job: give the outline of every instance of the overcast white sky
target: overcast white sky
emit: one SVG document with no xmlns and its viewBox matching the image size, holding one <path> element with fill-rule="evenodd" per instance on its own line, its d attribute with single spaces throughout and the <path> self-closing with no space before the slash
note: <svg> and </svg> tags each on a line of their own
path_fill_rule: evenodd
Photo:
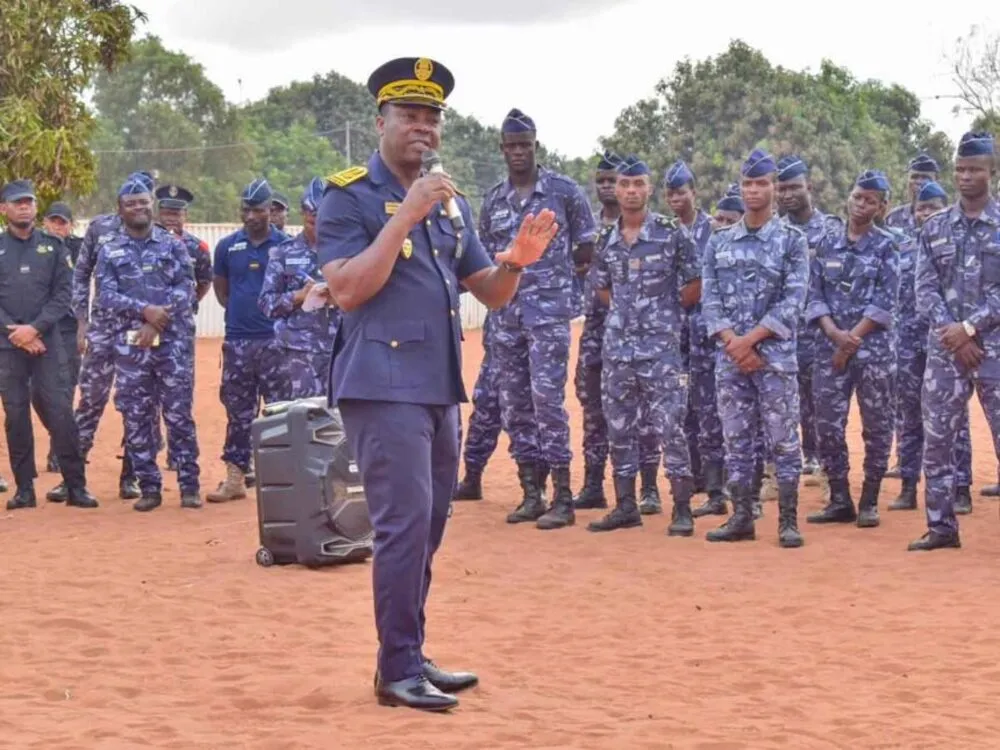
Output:
<svg viewBox="0 0 1000 750">
<path fill-rule="evenodd" d="M 274 87 L 333 69 L 363 84 L 380 63 L 397 56 L 427 56 L 443 62 L 454 72 L 457 83 L 449 104 L 459 111 L 498 125 L 509 108 L 517 105 L 535 119 L 543 142 L 568 156 L 587 156 L 597 148 L 597 137 L 610 133 L 621 109 L 652 92 L 654 84 L 686 56 L 698 59 L 720 54 L 735 37 L 763 51 L 773 63 L 796 69 L 817 69 L 823 57 L 850 69 L 855 76 L 902 84 L 922 97 L 925 115 L 956 140 L 966 128 L 969 117 L 950 114 L 955 101 L 944 97 L 955 94 L 946 57 L 974 22 L 993 30 L 1000 15 L 981 3 L 961 2 L 851 0 L 827 3 L 679 2 L 675 0 L 508 0 L 496 4 L 484 0 L 130 0 L 150 15 L 145 30 L 160 36 L 168 47 L 184 51 L 202 64 L 230 101 L 255 100 Z"/>
</svg>

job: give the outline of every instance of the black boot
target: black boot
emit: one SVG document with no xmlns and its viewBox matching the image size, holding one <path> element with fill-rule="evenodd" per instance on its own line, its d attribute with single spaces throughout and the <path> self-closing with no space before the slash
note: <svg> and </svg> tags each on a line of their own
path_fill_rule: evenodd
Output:
<svg viewBox="0 0 1000 750">
<path fill-rule="evenodd" d="M 61 503 L 66 501 L 69 496 L 69 491 L 64 481 L 62 482 L 46 494 L 47 501 L 55 503 Z"/>
<path fill-rule="evenodd" d="M 579 509 L 602 509 L 607 507 L 607 499 L 605 495 L 603 485 L 605 468 L 603 464 L 586 464 L 585 469 L 585 478 L 583 486 L 579 494 L 574 500 L 574 508 Z"/>
<path fill-rule="evenodd" d="M 706 540 L 712 542 L 733 542 L 755 540 L 755 531 L 752 507 L 753 503 L 752 489 L 750 487 L 733 485 L 731 491 L 733 507 L 733 513 L 719 528 L 709 531 L 706 535 Z"/>
<path fill-rule="evenodd" d="M 654 515 L 662 513 L 662 504 L 658 489 L 657 482 L 658 464 L 640 467 L 641 486 L 640 491 L 639 510 L 642 515 Z"/>
<path fill-rule="evenodd" d="M 779 546 L 783 548 L 797 548 L 803 546 L 804 540 L 797 526 L 798 494 L 798 484 L 779 484 L 779 496 L 778 500 L 779 508 L 778 534 Z"/>
<path fill-rule="evenodd" d="M 694 481 L 690 478 L 680 477 L 671 480 L 671 490 L 673 502 L 672 520 L 667 530 L 668 536 L 678 536 L 691 537 L 694 532 L 694 523 L 691 508 L 691 499 L 694 488 Z"/>
<path fill-rule="evenodd" d="M 535 521 L 545 514 L 546 508 L 538 484 L 538 471 L 535 463 L 520 463 L 518 467 L 518 475 L 523 494 L 522 502 L 514 511 L 507 516 L 506 521 L 511 524 Z"/>
<path fill-rule="evenodd" d="M 614 482 L 616 501 L 615 508 L 601 519 L 590 523 L 587 528 L 592 532 L 602 532 L 642 526 L 642 518 L 636 503 L 635 488 L 636 477 L 615 477 Z"/>
<path fill-rule="evenodd" d="M 816 513 L 810 514 L 807 518 L 808 523 L 822 524 L 841 523 L 853 523 L 857 521 L 857 516 L 847 481 L 846 479 L 831 479 L 829 480 L 830 490 L 830 500 L 824 509 Z"/>
<path fill-rule="evenodd" d="M 133 510 L 141 512 L 148 512 L 153 510 L 162 504 L 162 496 L 160 492 L 144 492 L 141 498 L 133 504 Z"/>
<path fill-rule="evenodd" d="M 6 509 L 9 511 L 28 508 L 34 508 L 38 505 L 33 485 L 29 485 L 25 487 L 18 487 L 14 496 L 6 503 Z"/>
<path fill-rule="evenodd" d="M 68 488 L 68 495 L 66 500 L 67 506 L 86 509 L 91 509 L 99 507 L 99 501 L 84 487 Z"/>
<path fill-rule="evenodd" d="M 691 511 L 694 518 L 710 515 L 727 515 L 726 497 L 723 491 L 724 483 L 723 484 L 724 469 L 722 464 L 717 462 L 710 462 L 703 465 L 706 488 L 708 495 L 706 502 Z"/>
<path fill-rule="evenodd" d="M 548 480 L 550 475 L 550 466 L 545 462 L 543 461 L 536 464 L 537 484 L 543 504 L 547 502 L 547 497 L 546 493 Z"/>
<path fill-rule="evenodd" d="M 47 458 L 47 472 L 52 473 L 60 473 L 59 463 L 57 458 L 54 454 L 50 453 Z"/>
<path fill-rule="evenodd" d="M 762 462 L 755 466 L 752 480 L 751 491 L 751 512 L 754 520 L 759 520 L 763 518 L 764 514 L 761 496 L 764 476 L 764 466 Z"/>
<path fill-rule="evenodd" d="M 972 513 L 972 499 L 969 485 L 956 487 L 955 494 L 954 509 L 955 515 L 967 515 Z"/>
<path fill-rule="evenodd" d="M 553 501 L 548 512 L 536 521 L 536 528 L 543 530 L 552 530 L 574 525 L 575 521 L 575 515 L 570 480 L 570 467 L 553 467 L 551 473 L 553 481 Z"/>
<path fill-rule="evenodd" d="M 880 520 L 877 506 L 881 482 L 866 480 L 863 484 L 862 494 L 859 503 L 857 522 L 858 528 L 874 528 L 880 525 Z"/>
<path fill-rule="evenodd" d="M 462 481 L 457 487 L 453 496 L 453 500 L 460 501 L 477 501 L 483 499 L 481 481 L 482 473 L 481 469 L 471 467 L 467 465 L 465 476 Z"/>
<path fill-rule="evenodd" d="M 887 506 L 889 511 L 906 510 L 916 510 L 918 505 L 917 492 L 918 482 L 915 480 L 903 480 L 902 487 L 899 496 Z"/>
<path fill-rule="evenodd" d="M 919 539 L 912 542 L 908 545 L 908 551 L 932 551 L 937 549 L 950 548 L 960 548 L 961 544 L 958 531 L 952 532 L 939 532 L 931 530 L 926 533 Z"/>
</svg>

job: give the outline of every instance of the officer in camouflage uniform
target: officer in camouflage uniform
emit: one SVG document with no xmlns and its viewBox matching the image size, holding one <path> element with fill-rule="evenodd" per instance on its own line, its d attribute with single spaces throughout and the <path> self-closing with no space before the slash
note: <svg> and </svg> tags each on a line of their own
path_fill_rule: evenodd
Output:
<svg viewBox="0 0 1000 750">
<path fill-rule="evenodd" d="M 739 183 L 731 183 L 722 197 L 717 201 L 715 212 L 711 218 L 713 231 L 730 226 L 740 221 L 745 213 L 745 208 L 740 191 Z"/>
<path fill-rule="evenodd" d="M 298 236 L 275 247 L 271 252 L 259 300 L 260 310 L 275 322 L 275 338 L 279 347 L 284 379 L 281 399 L 294 400 L 327 394 L 331 358 L 340 312 L 328 305 L 312 311 L 303 311 L 302 305 L 313 286 L 322 279 L 316 253 L 316 214 L 325 189 L 324 180 L 314 178 L 303 195 L 300 202 L 304 223 L 303 230 Z"/>
<path fill-rule="evenodd" d="M 516 108 L 507 114 L 501 129 L 501 145 L 510 176 L 487 192 L 481 211 L 480 236 L 491 257 L 508 247 L 526 215 L 549 209 L 555 213 L 559 232 L 539 262 L 527 269 L 512 302 L 497 311 L 495 352 L 501 373 L 500 393 L 503 421 L 509 431 L 523 494 L 522 504 L 506 519 L 511 523 L 535 521 L 539 529 L 558 529 L 575 523 L 570 471 L 569 426 L 564 397 L 570 348 L 570 321 L 574 314 L 574 267 L 590 261 L 597 232 L 587 197 L 573 180 L 536 164 L 537 136 L 534 121 Z M 538 482 L 538 463 L 544 461 L 551 469 L 554 487 L 553 505 L 547 512 Z"/>
<path fill-rule="evenodd" d="M 704 488 L 708 495 L 707 501 L 693 512 L 694 516 L 725 513 L 724 474 L 724 441 L 717 403 L 715 385 L 716 340 L 707 334 L 700 304 L 689 311 L 689 368 L 690 375 L 688 413 L 685 429 L 691 449 L 692 467 L 700 466 Z M 667 170 L 663 183 L 663 197 L 680 223 L 691 235 L 698 254 L 699 275 L 704 252 L 713 230 L 710 216 L 697 207 L 695 175 L 683 161 L 677 161 Z"/>
<path fill-rule="evenodd" d="M 91 280 L 97 261 L 98 246 L 111 240 L 122 228 L 121 216 L 116 213 L 96 217 L 89 225 L 80 249 L 73 277 L 72 309 L 80 324 L 79 338 L 85 338 L 86 350 L 82 359 L 79 380 L 80 395 L 75 414 L 79 431 L 81 451 L 86 458 L 92 448 L 97 427 L 109 399 L 115 376 L 114 315 L 95 304 L 92 311 L 90 303 Z M 119 485 L 119 497 L 124 500 L 139 499 L 140 490 L 132 469 L 128 446 L 123 444 L 123 462 Z M 138 178 L 145 182 L 150 193 L 154 187 L 154 180 L 147 172 L 135 172 L 130 175 L 126 183 Z M 53 491 L 58 499 L 62 486 Z"/>
<path fill-rule="evenodd" d="M 205 498 L 210 502 L 223 502 L 244 498 L 252 453 L 251 427 L 262 399 L 267 403 L 281 400 L 284 378 L 282 372 L 281 351 L 274 339 L 274 324 L 259 309 L 258 302 L 271 249 L 290 238 L 270 224 L 272 190 L 265 179 L 256 179 L 245 188 L 241 197 L 241 215 L 244 227 L 219 241 L 215 249 L 213 286 L 219 303 L 225 308 L 226 328 L 223 344 L 223 369 L 219 397 L 227 411 L 227 432 L 222 458 L 226 466 L 226 476 L 217 489 Z"/>
<path fill-rule="evenodd" d="M 715 231 L 706 249 L 702 271 L 703 290 L 702 309 L 708 335 L 719 337 L 716 367 L 717 397 L 725 441 L 727 471 L 734 512 L 720 528 L 709 532 L 705 538 L 716 543 L 755 539 L 753 511 L 756 449 L 763 421 L 769 447 L 774 454 L 779 485 L 779 544 L 783 547 L 800 547 L 803 541 L 797 526 L 798 488 L 802 460 L 798 432 L 799 417 L 796 332 L 804 308 L 809 271 L 807 242 L 803 232 L 782 222 L 773 212 L 776 165 L 771 155 L 755 148 L 741 167 L 741 191 L 747 213 L 738 224 Z"/>
<path fill-rule="evenodd" d="M 917 309 L 927 312 L 931 328 L 927 346 L 927 364 L 923 382 L 922 407 L 925 432 L 924 471 L 926 479 L 925 500 L 929 532 L 909 545 L 909 550 L 929 550 L 961 546 L 954 504 L 955 480 L 954 447 L 972 391 L 976 390 L 996 443 L 1000 425 L 1000 231 L 1000 207 L 989 191 L 996 174 L 994 139 L 988 132 L 969 132 L 960 139 L 954 172 L 960 199 L 953 206 L 928 218 L 920 232 L 916 285 Z"/>
<path fill-rule="evenodd" d="M 676 220 L 647 211 L 653 187 L 648 166 L 633 155 L 619 165 L 616 192 L 622 214 L 596 259 L 592 282 L 603 302 L 609 305 L 604 341 L 602 383 L 604 410 L 608 426 L 616 497 L 616 507 L 602 519 L 588 525 L 590 531 L 606 531 L 643 525 L 636 499 L 635 479 L 639 469 L 638 437 L 644 424 L 655 429 L 660 440 L 667 474 L 671 482 L 674 506 L 669 535 L 691 536 L 694 530 L 690 501 L 694 489 L 687 442 L 683 427 L 687 403 L 688 378 L 680 352 L 681 334 L 688 322 L 684 311 L 696 303 L 700 294 L 698 249 L 691 236 Z"/>
<path fill-rule="evenodd" d="M 162 405 L 170 453 L 176 460 L 183 508 L 201 508 L 197 437 L 193 418 L 194 306 L 194 278 L 190 252 L 180 240 L 153 223 L 153 199 L 148 186 L 140 180 L 130 178 L 119 191 L 123 230 L 99 247 L 95 274 L 98 305 L 114 313 L 117 387 L 114 402 L 125 418 L 126 437 L 142 495 L 132 508 L 145 513 L 162 505 L 162 476 L 156 462 L 157 404 Z"/>
<path fill-rule="evenodd" d="M 927 316 L 917 310 L 915 277 L 919 230 L 915 237 L 898 232 L 900 287 L 895 329 L 897 357 L 896 387 L 897 419 L 896 424 L 902 488 L 899 497 L 888 506 L 888 510 L 914 510 L 917 506 L 917 488 L 921 472 L 924 437 L 921 403 L 922 384 L 926 367 L 929 324 Z M 956 486 L 955 512 L 971 512 L 971 448 L 967 410 L 955 444 Z M 918 194 L 913 213 L 919 229 L 931 215 L 947 207 L 947 195 L 938 182 L 923 183 Z"/>
<path fill-rule="evenodd" d="M 848 200 L 849 221 L 841 232 L 829 232 L 820 243 L 812 261 L 807 321 L 818 323 L 824 336 L 817 341 L 813 387 L 817 408 L 817 430 L 820 459 L 830 486 L 830 497 L 825 509 L 806 518 L 809 523 L 854 523 L 863 528 L 879 526 L 878 496 L 891 451 L 894 409 L 895 345 L 892 327 L 899 292 L 898 249 L 892 234 L 874 224 L 876 216 L 885 209 L 889 182 L 881 171 L 869 170 L 859 175 Z M 860 412 L 865 450 L 863 489 L 857 512 L 849 492 L 849 460 L 846 432 L 851 396 L 856 392 Z"/>
<path fill-rule="evenodd" d="M 585 322 L 581 333 L 574 381 L 576 394 L 582 410 L 583 420 L 583 451 L 585 459 L 585 472 L 584 485 L 573 503 L 577 509 L 599 509 L 608 507 L 603 485 L 605 469 L 609 450 L 607 428 L 601 397 L 602 346 L 607 309 L 593 288 L 592 263 L 584 287 L 584 306 Z M 618 173 L 617 168 L 623 160 L 612 151 L 605 151 L 596 167 L 595 182 L 600 209 L 595 215 L 595 223 L 601 228 L 595 252 L 595 261 L 621 213 L 615 191 Z"/>
</svg>

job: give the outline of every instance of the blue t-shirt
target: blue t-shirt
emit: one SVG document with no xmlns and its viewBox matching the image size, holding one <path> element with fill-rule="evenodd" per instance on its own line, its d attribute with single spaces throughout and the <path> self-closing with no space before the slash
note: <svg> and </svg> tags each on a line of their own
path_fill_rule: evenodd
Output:
<svg viewBox="0 0 1000 750">
<path fill-rule="evenodd" d="M 258 300 L 262 288 L 271 248 L 287 240 L 287 235 L 272 226 L 269 237 L 258 246 L 253 246 L 244 228 L 225 237 L 216 246 L 214 258 L 214 275 L 226 278 L 229 284 L 229 292 L 225 315 L 225 339 L 266 339 L 274 336 L 274 323 L 259 309 Z"/>
</svg>

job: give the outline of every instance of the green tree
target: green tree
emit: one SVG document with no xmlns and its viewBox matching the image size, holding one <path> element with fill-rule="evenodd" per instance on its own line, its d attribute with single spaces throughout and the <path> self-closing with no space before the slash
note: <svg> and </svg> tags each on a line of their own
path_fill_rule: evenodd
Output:
<svg viewBox="0 0 1000 750">
<path fill-rule="evenodd" d="M 138 23 L 146 19 L 139 10 L 116 0 L 3 0 L 0 16 L 0 182 L 22 177 L 33 179 L 43 204 L 68 193 L 83 194 L 94 188 L 97 167 L 89 145 L 96 126 L 83 101 L 83 94 L 98 71 L 113 71 L 128 57 L 129 45 Z"/>
</svg>

